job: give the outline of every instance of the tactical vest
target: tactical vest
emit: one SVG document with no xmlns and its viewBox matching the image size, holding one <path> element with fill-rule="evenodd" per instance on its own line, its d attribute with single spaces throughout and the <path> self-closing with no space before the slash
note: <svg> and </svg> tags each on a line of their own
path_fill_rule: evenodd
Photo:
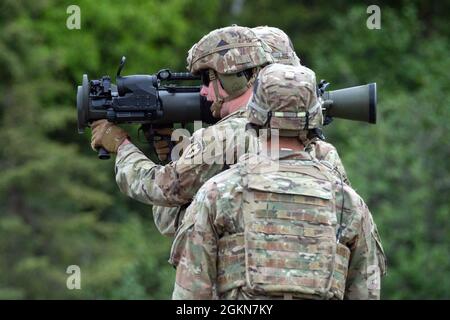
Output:
<svg viewBox="0 0 450 320">
<path fill-rule="evenodd" d="M 243 200 L 244 233 L 228 235 L 219 240 L 218 261 L 218 294 L 243 286 L 246 290 L 257 296 L 314 299 L 343 299 L 350 253 L 350 249 L 336 241 L 337 220 L 335 198 L 335 187 L 328 171 L 315 160 L 288 162 L 266 162 L 253 167 L 245 166 Z"/>
</svg>

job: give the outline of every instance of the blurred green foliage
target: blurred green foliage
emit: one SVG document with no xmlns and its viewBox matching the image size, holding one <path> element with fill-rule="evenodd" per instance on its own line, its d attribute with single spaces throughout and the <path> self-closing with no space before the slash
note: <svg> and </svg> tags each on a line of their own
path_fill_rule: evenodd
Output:
<svg viewBox="0 0 450 320">
<path fill-rule="evenodd" d="M 164 67 L 183 71 L 187 51 L 191 45 L 212 29 L 235 23 L 248 26 L 269 25 L 281 28 L 290 35 L 301 61 L 332 83 L 331 90 L 371 82 L 378 82 L 378 122 L 375 126 L 336 119 L 326 130 L 327 136 L 339 151 L 354 187 L 366 200 L 379 227 L 389 264 L 388 276 L 383 279 L 383 299 L 450 299 L 449 259 L 450 237 L 450 144 L 450 108 L 449 3 L 422 0 L 390 2 L 378 1 L 381 11 L 381 30 L 369 30 L 366 25 L 368 1 L 298 1 L 279 0 L 200 2 L 193 0 L 136 0 L 124 2 L 111 1 L 3 0 L 0 5 L 0 136 L 3 141 L 0 154 L 0 299 L 168 299 L 173 286 L 174 271 L 167 262 L 171 240 L 160 235 L 154 227 L 151 208 L 126 198 L 115 185 L 112 161 L 98 161 L 89 146 L 90 134 L 78 135 L 76 130 L 75 89 L 84 72 L 93 77 L 115 73 L 120 57 L 125 54 L 129 59 L 124 74 L 152 73 Z M 66 267 L 79 264 L 82 272 L 82 290 L 66 289 Z M 66 29 L 67 7 L 76 3 L 81 9 L 81 30 Z M 139 144 L 146 153 L 150 151 L 145 144 Z"/>
</svg>

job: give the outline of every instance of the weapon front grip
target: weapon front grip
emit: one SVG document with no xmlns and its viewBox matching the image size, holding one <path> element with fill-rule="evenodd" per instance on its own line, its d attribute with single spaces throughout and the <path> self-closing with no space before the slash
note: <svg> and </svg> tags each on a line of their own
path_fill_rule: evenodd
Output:
<svg viewBox="0 0 450 320">
<path fill-rule="evenodd" d="M 110 159 L 110 154 L 107 150 L 102 147 L 101 147 L 97 149 L 98 151 L 98 158 L 102 160 L 106 160 Z"/>
</svg>

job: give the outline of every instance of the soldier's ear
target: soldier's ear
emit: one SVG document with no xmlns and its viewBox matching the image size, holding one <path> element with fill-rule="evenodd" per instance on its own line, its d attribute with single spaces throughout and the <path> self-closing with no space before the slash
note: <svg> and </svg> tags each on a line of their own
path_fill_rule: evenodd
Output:
<svg viewBox="0 0 450 320">
<path fill-rule="evenodd" d="M 238 72 L 240 73 L 232 74 L 219 74 L 219 76 L 218 77 L 223 88 L 229 95 L 232 95 L 243 90 L 247 85 L 248 81 L 244 73 L 242 72 Z"/>
</svg>

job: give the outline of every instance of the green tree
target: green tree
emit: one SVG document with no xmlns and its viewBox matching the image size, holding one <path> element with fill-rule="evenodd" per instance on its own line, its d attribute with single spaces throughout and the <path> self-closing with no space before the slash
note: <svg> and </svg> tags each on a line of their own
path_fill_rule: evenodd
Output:
<svg viewBox="0 0 450 320">
<path fill-rule="evenodd" d="M 0 156 L 0 298 L 54 299 L 58 298 L 153 299 L 170 298 L 174 273 L 168 262 L 171 239 L 162 237 L 154 227 L 150 207 L 136 202 L 119 193 L 114 180 L 113 161 L 97 161 L 95 153 L 89 147 L 90 134 L 78 135 L 76 131 L 75 90 L 85 72 L 93 79 L 106 74 L 114 75 L 121 55 L 129 58 L 123 74 L 153 73 L 164 67 L 183 71 L 187 52 L 191 45 L 212 29 L 235 23 L 248 26 L 267 25 L 279 27 L 289 34 L 303 63 L 315 70 L 319 78 L 325 78 L 332 83 L 331 90 L 376 81 L 378 88 L 378 124 L 369 125 L 336 119 L 326 130 L 326 135 L 339 151 L 353 185 L 368 203 L 380 230 L 389 264 L 388 275 L 383 282 L 383 298 L 450 298 L 450 282 L 446 273 L 450 266 L 447 256 L 450 240 L 449 122 L 450 86 L 447 73 L 450 68 L 448 15 L 449 3 L 420 0 L 391 2 L 377 1 L 381 11 L 381 30 L 368 30 L 366 25 L 368 1 L 330 1 L 301 2 L 285 0 L 231 0 L 202 2 L 191 0 L 135 0 L 122 3 L 114 1 L 5 0 L 0 3 L 0 135 L 3 141 Z M 82 290 L 67 290 L 65 269 L 72 264 L 80 265 L 82 274 Z M 77 4 L 81 11 L 81 30 L 66 29 L 67 6 Z M 129 126 L 130 132 L 136 142 L 136 126 Z M 152 156 L 146 145 L 140 142 L 139 147 Z"/>
<path fill-rule="evenodd" d="M 0 88 L 0 131 L 4 144 L 0 152 L 0 214 L 0 298 L 169 298 L 173 284 L 173 270 L 167 263 L 170 247 L 170 239 L 163 238 L 154 227 L 150 207 L 138 204 L 119 193 L 114 181 L 113 161 L 98 161 L 89 146 L 90 135 L 79 136 L 76 132 L 75 89 L 84 72 L 96 77 L 106 73 L 113 74 L 122 55 L 128 55 L 129 63 L 125 73 L 152 73 L 163 67 L 182 69 L 189 46 L 207 30 L 190 18 L 206 10 L 214 10 L 214 6 L 200 6 L 193 1 L 133 1 L 121 6 L 115 1 L 76 1 L 81 10 L 81 30 L 66 29 L 67 8 L 74 1 L 19 1 L 7 0 L 2 2 L 0 10 L 0 65 L 2 81 Z M 66 268 L 73 264 L 81 266 L 82 289 L 70 291 L 66 287 Z"/>
</svg>

